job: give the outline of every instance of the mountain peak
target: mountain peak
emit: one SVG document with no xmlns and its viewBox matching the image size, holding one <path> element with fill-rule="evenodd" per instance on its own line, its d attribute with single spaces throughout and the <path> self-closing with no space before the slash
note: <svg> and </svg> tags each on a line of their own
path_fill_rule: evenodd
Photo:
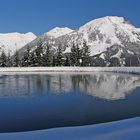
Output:
<svg viewBox="0 0 140 140">
<path fill-rule="evenodd" d="M 108 20 L 115 23 L 123 23 L 125 21 L 124 17 L 112 16 L 107 16 L 99 19 L 102 20 L 100 19 L 104 20 Z M 98 20 L 98 19 L 97 18 L 97 20 Z"/>
<path fill-rule="evenodd" d="M 45 34 L 51 36 L 52 36 L 56 38 L 70 33 L 74 31 L 73 30 L 67 27 L 63 27 L 63 28 L 59 27 L 56 27 L 54 28 Z"/>
<path fill-rule="evenodd" d="M 105 17 L 100 18 L 96 19 L 95 19 L 87 23 L 81 27 L 80 28 L 86 27 L 87 28 L 89 26 L 93 26 L 91 27 L 99 26 L 97 27 L 104 25 L 106 25 L 109 24 L 107 25 L 112 24 L 120 24 L 125 23 L 125 19 L 123 17 L 111 16 L 107 16 Z"/>
<path fill-rule="evenodd" d="M 33 36 L 37 36 L 35 34 L 31 32 L 27 32 L 27 33 L 24 34 L 26 35 Z"/>
</svg>

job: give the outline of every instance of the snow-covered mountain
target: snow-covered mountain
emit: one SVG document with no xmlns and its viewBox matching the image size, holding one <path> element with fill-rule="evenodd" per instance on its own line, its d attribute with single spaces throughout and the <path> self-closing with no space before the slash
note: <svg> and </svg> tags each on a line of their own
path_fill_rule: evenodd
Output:
<svg viewBox="0 0 140 140">
<path fill-rule="evenodd" d="M 15 33 L 1 33 L 0 36 L 0 51 L 4 51 L 7 55 L 10 51 L 10 53 L 12 56 L 16 50 L 18 50 L 27 44 L 35 39 L 36 39 L 37 36 L 30 32 L 29 32 L 25 34 Z"/>
<path fill-rule="evenodd" d="M 68 28 L 55 28 L 39 37 L 34 41 L 28 44 L 28 46 L 29 46 L 33 49 L 37 46 L 40 39 L 43 43 L 44 47 L 48 44 L 50 45 L 53 52 L 55 52 L 58 46 L 61 45 L 63 50 L 63 53 L 69 53 L 73 44 L 73 43 L 78 44 L 81 48 L 85 40 L 90 47 L 91 52 L 91 56 L 93 56 L 93 65 L 98 66 L 119 66 L 136 65 L 136 66 L 140 64 L 140 28 L 136 28 L 122 17 L 110 16 L 106 16 L 108 17 L 105 17 L 93 20 L 80 27 L 80 28 L 74 31 Z M 25 50 L 27 46 L 24 47 L 24 48 L 19 51 L 21 52 L 25 51 Z"/>
</svg>

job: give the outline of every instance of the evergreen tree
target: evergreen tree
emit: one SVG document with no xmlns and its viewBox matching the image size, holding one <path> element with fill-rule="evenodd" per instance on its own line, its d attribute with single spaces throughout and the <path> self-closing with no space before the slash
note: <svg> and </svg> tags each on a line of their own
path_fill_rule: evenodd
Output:
<svg viewBox="0 0 140 140">
<path fill-rule="evenodd" d="M 11 55 L 10 57 L 10 53 L 9 51 L 7 58 L 7 67 L 12 67 L 13 63 L 12 65 Z"/>
<path fill-rule="evenodd" d="M 35 52 L 33 51 L 30 55 L 29 60 L 30 58 L 29 62 L 30 60 L 30 66 L 36 66 L 36 61 Z"/>
<path fill-rule="evenodd" d="M 82 53 L 81 55 L 81 51 L 78 44 L 76 47 L 73 43 L 72 49 L 71 47 L 70 60 L 70 65 L 73 66 L 81 66 L 81 59 L 82 61 L 81 57 Z"/>
<path fill-rule="evenodd" d="M 91 62 L 90 54 L 90 50 L 89 47 L 86 42 L 83 43 L 82 54 L 82 66 L 90 66 Z"/>
<path fill-rule="evenodd" d="M 82 57 L 82 54 L 80 49 L 79 46 L 80 45 L 77 45 L 76 50 L 76 64 L 74 65 L 79 66 L 81 66 L 82 61 L 81 63 L 82 58 L 81 60 Z"/>
<path fill-rule="evenodd" d="M 6 67 L 7 62 L 7 58 L 5 52 L 3 50 L 0 57 L 0 66 L 2 67 Z"/>
<path fill-rule="evenodd" d="M 70 66 L 70 60 L 68 56 L 66 56 L 65 65 L 66 66 Z"/>
<path fill-rule="evenodd" d="M 37 48 L 36 47 L 35 54 L 35 65 L 38 66 L 43 66 L 43 47 L 41 42 Z"/>
<path fill-rule="evenodd" d="M 57 54 L 56 57 L 57 55 L 56 60 L 56 66 L 62 66 L 63 64 L 63 59 L 62 50 L 61 46 L 58 46 Z"/>
<path fill-rule="evenodd" d="M 14 56 L 14 62 L 13 63 L 15 64 L 12 64 L 16 67 L 19 67 L 20 65 L 19 52 L 17 50 Z"/>
<path fill-rule="evenodd" d="M 53 56 L 52 65 L 52 66 L 56 66 L 56 60 L 55 56 Z"/>
<path fill-rule="evenodd" d="M 48 44 L 47 47 L 45 54 L 43 56 L 43 65 L 46 66 L 51 66 L 52 64 L 52 59 L 51 55 L 50 46 Z"/>
<path fill-rule="evenodd" d="M 22 61 L 22 66 L 26 66 L 26 67 L 30 66 L 30 49 L 28 45 L 27 49 L 24 54 Z"/>
<path fill-rule="evenodd" d="M 76 48 L 74 44 L 73 45 L 71 49 L 70 58 L 70 65 L 72 66 L 76 66 Z"/>
</svg>

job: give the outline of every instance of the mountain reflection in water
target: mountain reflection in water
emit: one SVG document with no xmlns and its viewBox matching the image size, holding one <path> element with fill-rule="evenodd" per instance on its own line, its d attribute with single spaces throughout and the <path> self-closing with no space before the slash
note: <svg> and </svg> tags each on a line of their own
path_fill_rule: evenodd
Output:
<svg viewBox="0 0 140 140">
<path fill-rule="evenodd" d="M 131 94 L 133 90 L 134 90 L 138 87 L 140 87 L 140 76 L 136 75 L 128 74 L 106 73 L 96 72 L 98 73 L 93 72 L 95 73 L 83 73 L 79 74 L 69 73 L 60 73 L 56 74 L 52 73 L 48 74 L 31 74 L 9 75 L 4 75 L 0 76 L 0 97 L 14 97 L 39 96 L 51 93 L 52 94 L 67 94 L 80 92 L 87 95 L 98 97 L 103 99 L 112 100 L 124 99 L 127 95 Z"/>
<path fill-rule="evenodd" d="M 139 110 L 140 102 L 139 103 L 140 96 L 140 77 L 137 75 L 124 74 L 110 73 L 81 73 L 77 74 L 71 73 L 60 73 L 56 74 L 52 73 L 37 74 L 2 75 L 0 79 L 0 132 L 12 132 L 27 131 L 45 129 L 60 127 L 79 126 L 108 122 L 140 116 L 140 108 Z"/>
</svg>

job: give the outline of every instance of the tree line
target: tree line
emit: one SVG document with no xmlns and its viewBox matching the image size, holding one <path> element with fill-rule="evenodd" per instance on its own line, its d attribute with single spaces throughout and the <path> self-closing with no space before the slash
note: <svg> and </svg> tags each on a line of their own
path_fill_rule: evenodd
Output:
<svg viewBox="0 0 140 140">
<path fill-rule="evenodd" d="M 73 45 L 71 48 L 71 52 L 69 53 L 63 54 L 63 51 L 61 45 L 58 46 L 56 53 L 53 53 L 50 45 L 48 45 L 45 47 L 43 47 L 42 43 L 39 43 L 35 50 L 31 50 L 29 46 L 27 48 L 22 57 L 20 56 L 18 51 L 15 52 L 14 56 L 10 57 L 10 52 L 7 56 L 3 50 L 0 57 L 0 66 L 3 67 L 41 67 L 49 67 L 54 66 L 52 67 L 59 66 L 91 66 L 90 48 L 89 47 L 85 41 L 82 48 L 81 49 L 77 43 L 77 45 L 73 44 Z"/>
</svg>

